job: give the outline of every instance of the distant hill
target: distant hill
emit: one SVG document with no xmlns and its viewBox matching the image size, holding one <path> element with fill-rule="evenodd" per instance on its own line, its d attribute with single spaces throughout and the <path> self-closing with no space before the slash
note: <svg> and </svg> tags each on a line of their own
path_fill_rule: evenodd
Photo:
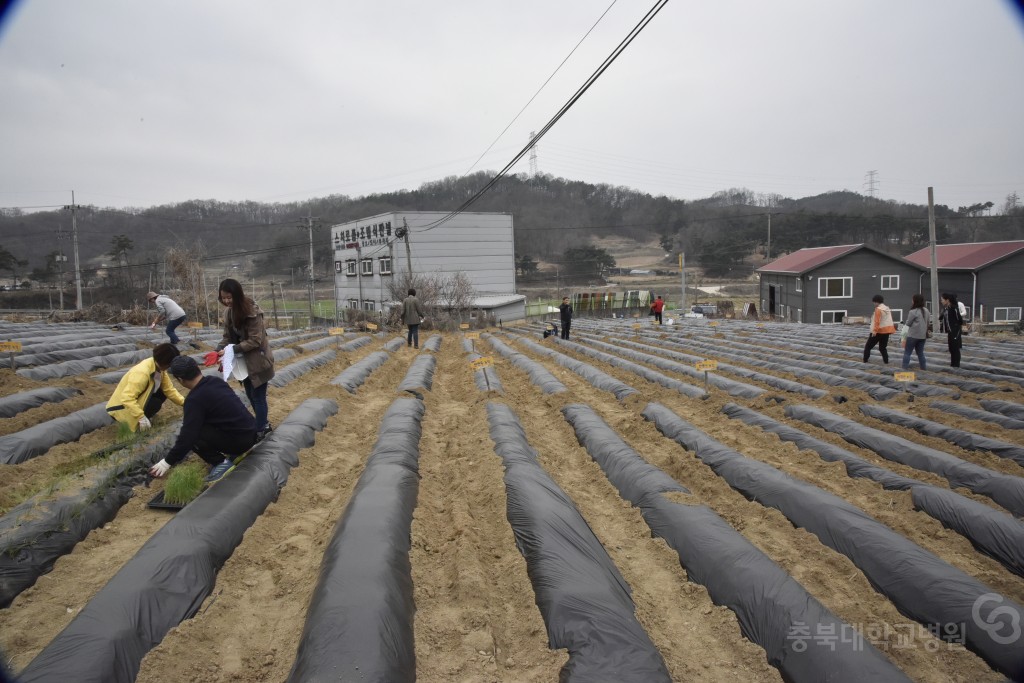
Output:
<svg viewBox="0 0 1024 683">
<path fill-rule="evenodd" d="M 846 191 L 796 199 L 732 188 L 698 201 L 677 200 L 617 186 L 581 182 L 541 175 L 504 177 L 469 210 L 513 213 L 517 255 L 529 254 L 539 260 L 551 260 L 565 250 L 587 245 L 594 237 L 617 236 L 648 242 L 655 237 L 667 252 L 686 251 L 688 262 L 726 273 L 751 254 L 768 252 L 768 220 L 771 213 L 771 257 L 802 247 L 865 242 L 895 253 L 906 254 L 927 242 L 927 207 L 876 199 Z M 266 276 L 306 267 L 308 259 L 307 216 L 314 217 L 317 271 L 330 273 L 332 252 L 327 248 L 330 225 L 393 210 L 454 210 L 490 180 L 491 173 L 481 172 L 465 177 L 448 177 L 412 190 L 355 197 L 335 195 L 293 203 L 228 202 L 197 200 L 147 208 L 107 208 L 84 206 L 77 211 L 79 251 L 85 278 L 122 263 L 141 271 L 158 269 L 168 247 L 194 249 L 226 269 L 241 261 Z M 22 213 L 10 210 L 0 215 L 0 278 L 45 274 L 59 248 L 71 256 L 71 216 L 65 211 Z M 1024 209 L 1008 201 L 1005 214 L 990 215 L 993 203 L 956 209 L 937 206 L 940 241 L 980 241 L 1024 238 Z M 57 241 L 58 224 L 65 239 Z M 110 254 L 120 245 L 120 258 Z"/>
</svg>

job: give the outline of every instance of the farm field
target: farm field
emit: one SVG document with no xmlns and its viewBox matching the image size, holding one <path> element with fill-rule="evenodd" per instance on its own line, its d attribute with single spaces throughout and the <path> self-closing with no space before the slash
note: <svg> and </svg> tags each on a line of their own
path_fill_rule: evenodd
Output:
<svg viewBox="0 0 1024 683">
<path fill-rule="evenodd" d="M 1014 411 L 1024 411 L 1024 344 L 1018 338 L 967 338 L 962 369 L 949 369 L 943 338 L 928 342 L 929 371 L 897 383 L 901 351 L 893 340 L 890 366 L 859 361 L 865 330 L 693 319 L 672 327 L 579 319 L 569 342 L 541 339 L 540 324 L 486 331 L 478 340 L 445 333 L 416 352 L 390 334 L 329 339 L 324 331 L 276 337 L 277 373 L 309 360 L 313 366 L 268 392 L 271 421 L 278 427 L 316 398 L 337 407 L 301 448 L 276 499 L 261 508 L 186 618 L 144 648 L 117 680 L 282 681 L 316 669 L 315 627 L 307 621 L 322 598 L 337 528 L 363 535 L 365 558 L 375 557 L 373 529 L 353 501 L 370 490 L 369 464 L 386 451 L 382 423 L 416 446 L 408 551 L 386 566 L 367 565 L 367 590 L 347 605 L 364 620 L 337 630 L 357 644 L 369 679 L 389 654 L 419 681 L 524 681 L 589 680 L 588 666 L 608 672 L 606 680 L 824 680 L 856 680 L 866 670 L 885 680 L 992 682 L 1024 678 L 1022 547 L 1013 544 L 1024 536 L 1024 425 Z M 11 673 L 40 681 L 58 664 L 93 681 L 61 638 L 91 616 L 90 603 L 183 520 L 146 505 L 163 484 L 134 483 L 129 500 L 0 610 L 0 649 Z M 75 494 L 117 435 L 110 423 L 13 464 L 0 464 L 0 545 L 50 500 Z M 138 361 L 88 369 L 39 351 L 39 365 L 0 366 L 0 400 L 55 386 L 77 391 L 0 419 L 0 461 L 17 436 L 106 401 L 115 386 L 96 377 Z M 78 325 L 22 326 L 0 321 L 4 340 L 97 336 L 97 348 L 126 344 L 144 351 L 163 338 L 150 332 Z M 168 404 L 144 439 L 154 445 L 174 434 L 182 410 Z M 539 466 L 523 476 L 522 450 L 505 441 L 512 413 Z M 822 454 L 741 418 L 758 418 L 817 441 Z M 250 459 L 178 514 L 179 518 L 248 471 Z M 335 380 L 376 364 L 350 392 Z M 894 425 L 866 406 L 919 420 Z M 422 418 L 394 415 L 398 408 L 422 404 Z M 370 597 L 393 587 L 388 610 Z M 289 430 L 280 428 L 265 444 L 269 454 Z M 628 468 L 647 468 L 628 486 L 621 477 Z M 391 605 L 407 593 L 414 608 L 405 612 Z M 719 361 L 706 375 L 694 365 L 705 358 Z M 493 359 L 483 371 L 470 365 L 477 354 Z M 630 498 L 641 484 L 655 487 Z"/>
</svg>

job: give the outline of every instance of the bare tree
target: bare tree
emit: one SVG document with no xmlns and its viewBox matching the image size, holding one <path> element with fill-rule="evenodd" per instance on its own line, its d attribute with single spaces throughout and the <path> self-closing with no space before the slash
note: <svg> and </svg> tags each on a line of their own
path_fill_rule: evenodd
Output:
<svg viewBox="0 0 1024 683">
<path fill-rule="evenodd" d="M 214 322 L 207 319 L 206 312 L 212 309 L 205 297 L 212 295 L 215 300 L 217 291 L 204 295 L 203 270 L 202 266 L 203 248 L 202 243 L 198 243 L 191 248 L 172 248 L 168 250 L 165 257 L 168 270 L 173 282 L 180 293 L 174 299 L 187 311 L 191 311 L 195 320 L 207 320 L 208 325 Z M 219 312 L 220 308 L 216 306 L 211 310 Z"/>
<path fill-rule="evenodd" d="M 468 318 L 476 292 L 468 276 L 464 272 L 460 271 L 447 276 L 439 273 L 402 274 L 392 280 L 387 289 L 393 301 L 400 302 L 405 299 L 410 289 L 415 289 L 417 298 L 426 313 L 425 329 L 437 329 L 452 330 L 457 329 L 459 323 L 464 321 Z M 401 307 L 399 304 L 385 317 L 385 323 L 390 327 L 401 327 Z"/>
</svg>

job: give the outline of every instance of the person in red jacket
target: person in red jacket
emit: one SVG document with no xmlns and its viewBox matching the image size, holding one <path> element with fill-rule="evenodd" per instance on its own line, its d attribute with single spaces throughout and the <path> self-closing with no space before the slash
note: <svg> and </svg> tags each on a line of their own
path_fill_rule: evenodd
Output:
<svg viewBox="0 0 1024 683">
<path fill-rule="evenodd" d="M 872 318 L 869 335 L 863 353 L 863 361 L 868 363 L 872 348 L 877 344 L 883 363 L 888 364 L 887 346 L 889 335 L 895 333 L 896 329 L 893 321 L 891 311 L 884 303 L 883 295 L 877 294 L 872 299 L 875 305 L 875 310 Z"/>
<path fill-rule="evenodd" d="M 651 308 L 654 315 L 655 319 L 658 324 L 662 324 L 662 312 L 664 308 L 665 303 L 660 295 L 659 295 L 653 303 Z"/>
</svg>

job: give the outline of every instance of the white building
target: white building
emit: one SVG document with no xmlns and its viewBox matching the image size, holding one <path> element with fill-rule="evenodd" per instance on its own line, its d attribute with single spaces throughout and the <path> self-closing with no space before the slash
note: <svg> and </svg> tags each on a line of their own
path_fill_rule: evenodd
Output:
<svg viewBox="0 0 1024 683">
<path fill-rule="evenodd" d="M 390 285 L 411 268 L 414 273 L 449 277 L 461 272 L 469 279 L 478 298 L 473 307 L 489 310 L 488 300 L 501 295 L 504 309 L 510 296 L 515 296 L 515 265 L 512 215 L 499 213 L 461 213 L 447 220 L 448 212 L 403 212 L 391 212 L 332 226 L 331 235 L 335 265 L 335 298 L 339 310 L 354 309 L 380 312 L 400 298 L 392 295 Z M 525 318 L 525 296 L 523 302 L 522 316 L 509 311 L 505 320 Z"/>
</svg>

